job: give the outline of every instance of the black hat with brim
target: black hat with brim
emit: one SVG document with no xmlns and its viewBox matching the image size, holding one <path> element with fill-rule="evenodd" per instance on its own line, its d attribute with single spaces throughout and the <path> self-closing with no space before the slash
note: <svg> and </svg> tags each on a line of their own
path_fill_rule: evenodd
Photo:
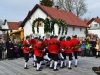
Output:
<svg viewBox="0 0 100 75">
<path fill-rule="evenodd" d="M 77 35 L 74 35 L 74 38 L 77 38 Z"/>
<path fill-rule="evenodd" d="M 26 36 L 26 40 L 28 38 L 30 38 L 30 36 Z"/>
<path fill-rule="evenodd" d="M 70 40 L 71 40 L 71 37 L 69 36 L 65 39 Z"/>
</svg>

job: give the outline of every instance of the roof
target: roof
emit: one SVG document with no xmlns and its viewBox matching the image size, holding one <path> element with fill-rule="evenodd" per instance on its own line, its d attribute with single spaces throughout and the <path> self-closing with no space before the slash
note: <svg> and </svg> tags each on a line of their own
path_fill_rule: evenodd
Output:
<svg viewBox="0 0 100 75">
<path fill-rule="evenodd" d="M 49 16 L 53 19 L 59 18 L 65 20 L 68 25 L 79 26 L 87 27 L 87 24 L 85 23 L 79 18 L 74 14 L 71 12 L 66 11 L 55 8 L 53 8 L 41 5 L 37 4 L 36 5 L 32 10 L 31 10 L 23 21 L 21 25 L 23 27 L 24 26 L 26 22 L 31 16 L 35 11 L 38 7 L 39 8 Z"/>
<path fill-rule="evenodd" d="M 19 22 L 8 22 L 9 29 L 14 29 L 15 30 L 19 28 L 20 24 Z"/>
<path fill-rule="evenodd" d="M 87 23 L 88 25 L 93 21 L 95 20 L 96 21 L 99 23 L 100 23 L 100 18 L 96 17 L 98 18 L 93 18 Z"/>
<path fill-rule="evenodd" d="M 88 22 L 91 20 L 86 20 L 84 21 L 88 26 Z"/>
</svg>

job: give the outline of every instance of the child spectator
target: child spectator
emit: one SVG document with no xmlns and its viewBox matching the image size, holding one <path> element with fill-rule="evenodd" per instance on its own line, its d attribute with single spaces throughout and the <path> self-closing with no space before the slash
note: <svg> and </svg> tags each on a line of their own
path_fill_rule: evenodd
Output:
<svg viewBox="0 0 100 75">
<path fill-rule="evenodd" d="M 82 49 L 81 56 L 85 56 L 86 46 L 86 45 L 83 41 L 81 47 Z"/>
</svg>

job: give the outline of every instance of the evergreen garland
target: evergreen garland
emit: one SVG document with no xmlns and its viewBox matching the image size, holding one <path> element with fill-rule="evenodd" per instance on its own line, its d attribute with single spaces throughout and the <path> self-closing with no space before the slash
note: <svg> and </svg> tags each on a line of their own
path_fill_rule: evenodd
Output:
<svg viewBox="0 0 100 75">
<path fill-rule="evenodd" d="M 34 26 L 36 22 L 38 22 L 37 29 L 38 34 L 39 32 L 39 23 L 41 20 L 44 24 L 45 20 L 42 18 L 38 18 L 34 20 L 32 26 L 32 30 L 34 34 L 35 32 L 34 27 L 36 26 Z"/>
<path fill-rule="evenodd" d="M 46 18 L 44 24 L 44 32 L 47 33 L 51 33 L 51 29 L 50 22 L 48 18 Z"/>
<path fill-rule="evenodd" d="M 62 23 L 62 36 L 64 32 L 64 25 Z"/>
<path fill-rule="evenodd" d="M 68 25 L 65 25 L 64 29 L 65 27 L 64 31 L 65 29 L 65 35 L 67 35 L 68 27 Z"/>
<path fill-rule="evenodd" d="M 35 32 L 34 27 L 36 26 L 34 26 L 37 21 L 38 23 L 37 28 L 37 32 L 39 32 L 39 23 L 41 20 L 44 24 L 44 33 L 52 33 L 53 31 L 53 35 L 55 33 L 54 30 L 54 24 L 57 23 L 59 27 L 58 35 L 59 33 L 60 35 L 60 33 L 63 35 L 65 30 L 65 36 L 67 33 L 68 27 L 65 21 L 61 19 L 57 19 L 49 20 L 47 17 L 45 20 L 41 18 L 37 18 L 37 19 L 33 21 L 32 30 L 34 34 Z M 62 34 L 61 32 L 61 28 L 62 30 Z"/>
<path fill-rule="evenodd" d="M 62 27 L 62 33 L 61 33 L 63 36 L 65 30 L 65 34 L 67 34 L 68 27 L 65 21 L 61 19 L 55 19 L 51 21 L 51 27 L 54 35 L 54 24 L 57 23 L 59 27 L 58 35 L 59 33 L 60 35 L 61 29 Z"/>
<path fill-rule="evenodd" d="M 39 22 L 38 20 L 37 31 L 39 34 Z"/>
<path fill-rule="evenodd" d="M 52 31 L 54 35 L 54 28 L 55 20 L 51 20 L 51 33 Z"/>
</svg>

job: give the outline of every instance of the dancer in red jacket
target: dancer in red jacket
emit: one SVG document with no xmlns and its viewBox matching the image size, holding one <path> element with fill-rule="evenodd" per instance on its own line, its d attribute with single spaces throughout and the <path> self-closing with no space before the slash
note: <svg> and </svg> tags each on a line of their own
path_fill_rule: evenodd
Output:
<svg viewBox="0 0 100 75">
<path fill-rule="evenodd" d="M 34 47 L 37 42 L 37 38 L 38 39 L 36 36 L 34 39 L 33 37 L 30 41 L 31 45 L 32 43 L 32 48 L 33 52 L 32 50 L 33 54 L 33 66 L 36 67 L 36 56 L 34 54 Z"/>
<path fill-rule="evenodd" d="M 67 66 L 66 54 L 63 49 L 65 41 L 66 41 L 65 38 L 66 37 L 61 37 L 60 40 L 60 51 L 59 56 L 61 57 L 59 57 L 61 61 L 60 66 L 60 68 L 63 68 Z M 64 67 L 63 65 L 64 63 Z"/>
<path fill-rule="evenodd" d="M 77 35 L 73 36 L 73 37 L 71 41 L 73 44 L 73 48 L 74 46 L 73 50 L 75 58 L 75 67 L 77 67 L 77 65 L 78 59 L 77 61 L 78 57 L 77 59 L 78 53 L 78 48 L 75 48 L 76 45 L 80 44 L 80 42 L 77 38 Z"/>
<path fill-rule="evenodd" d="M 23 50 L 25 61 L 24 69 L 28 69 L 27 64 L 27 63 L 29 59 L 29 48 L 30 44 L 29 41 L 30 37 L 28 36 L 26 36 L 26 38 L 23 42 Z"/>
<path fill-rule="evenodd" d="M 50 67 L 51 70 L 53 67 L 53 62 L 54 64 L 54 71 L 58 71 L 57 67 L 58 59 L 59 47 L 59 41 L 57 40 L 57 36 L 54 37 L 48 41 L 48 50 L 50 54 L 51 58 Z"/>
<path fill-rule="evenodd" d="M 65 50 L 64 51 L 67 55 L 68 53 L 69 58 L 68 67 L 68 69 L 72 69 L 71 66 L 72 54 L 73 51 L 72 50 L 73 45 L 71 41 L 71 37 L 69 35 L 66 39 L 65 43 L 64 44 L 64 48 Z"/>
<path fill-rule="evenodd" d="M 41 68 L 42 70 L 41 64 L 43 53 L 44 51 L 40 48 L 43 48 L 40 46 L 42 46 L 40 41 L 38 41 L 34 46 L 34 55 L 36 56 L 37 62 L 37 67 L 36 71 L 42 71 Z"/>
</svg>

